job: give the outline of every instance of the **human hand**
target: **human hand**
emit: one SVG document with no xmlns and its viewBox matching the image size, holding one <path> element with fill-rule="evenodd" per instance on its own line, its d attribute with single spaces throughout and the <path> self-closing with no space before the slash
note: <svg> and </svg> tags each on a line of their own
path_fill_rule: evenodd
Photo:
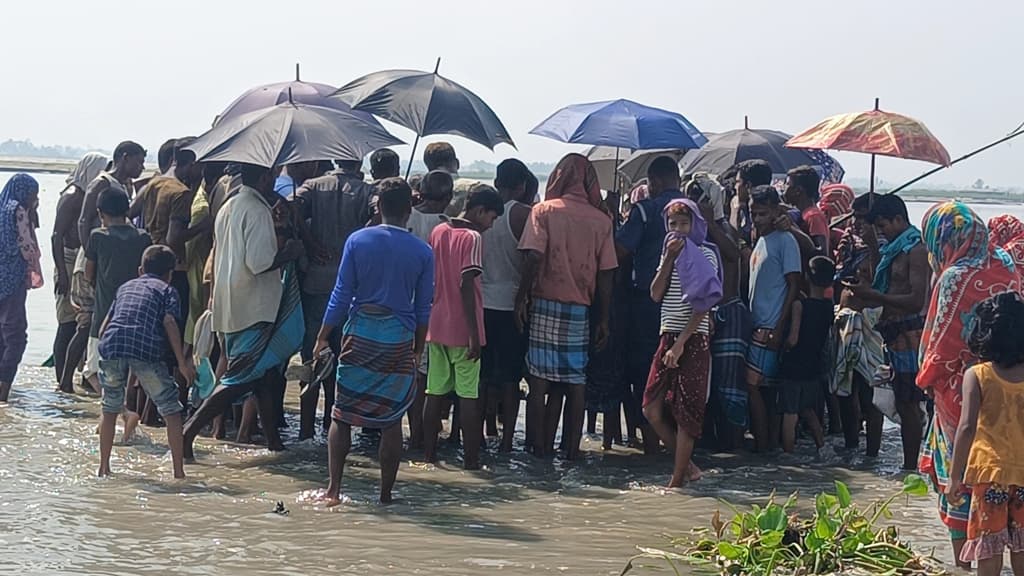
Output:
<svg viewBox="0 0 1024 576">
<path fill-rule="evenodd" d="M 323 351 L 329 347 L 329 344 L 327 340 L 318 338 L 314 346 L 312 354 L 312 358 L 318 358 Z"/>
<path fill-rule="evenodd" d="M 679 356 L 673 347 L 666 351 L 662 359 L 663 363 L 667 368 L 674 369 L 678 367 Z"/>
<path fill-rule="evenodd" d="M 595 349 L 599 351 L 603 350 L 607 345 L 610 333 L 610 328 L 607 321 L 602 321 L 597 326 L 595 334 Z"/>
<path fill-rule="evenodd" d="M 682 251 L 685 246 L 685 238 L 675 238 L 668 241 L 665 252 L 665 259 L 669 261 L 674 261 Z"/>
<path fill-rule="evenodd" d="M 185 357 L 184 362 L 178 363 L 178 370 L 185 382 L 187 386 L 191 386 L 196 380 L 196 371 L 191 357 Z"/>
<path fill-rule="evenodd" d="M 792 349 L 796 347 L 798 343 L 799 333 L 791 333 L 787 338 L 785 345 L 787 349 Z"/>
<path fill-rule="evenodd" d="M 286 261 L 290 261 L 298 259 L 304 253 L 304 246 L 300 240 L 293 238 L 289 238 L 282 249 L 283 256 Z"/>
<path fill-rule="evenodd" d="M 529 309 L 528 302 L 524 299 L 517 299 L 515 310 L 515 319 L 516 327 L 519 333 L 524 333 L 528 320 Z"/>
<path fill-rule="evenodd" d="M 783 342 L 781 331 L 773 330 L 768 333 L 768 338 L 766 342 L 766 346 L 769 350 L 776 351 L 780 350 Z"/>
<path fill-rule="evenodd" d="M 961 493 L 962 484 L 960 479 L 950 478 L 945 490 L 945 495 L 948 502 L 954 506 L 959 506 L 963 501 L 963 496 Z"/>
<path fill-rule="evenodd" d="M 479 337 L 475 335 L 471 335 L 469 344 L 466 356 L 467 360 L 474 361 L 479 360 L 481 353 L 481 347 Z"/>
<path fill-rule="evenodd" d="M 786 232 L 790 231 L 793 225 L 793 222 L 791 218 L 788 214 L 782 214 L 774 220 L 774 225 L 776 230 Z"/>
<path fill-rule="evenodd" d="M 59 271 L 56 281 L 55 288 L 55 293 L 58 295 L 64 295 L 68 294 L 70 287 L 70 280 L 67 275 L 66 271 L 62 272 Z"/>
<path fill-rule="evenodd" d="M 707 223 L 711 223 L 715 221 L 714 208 L 707 197 L 698 203 L 699 208 L 702 216 Z"/>
</svg>

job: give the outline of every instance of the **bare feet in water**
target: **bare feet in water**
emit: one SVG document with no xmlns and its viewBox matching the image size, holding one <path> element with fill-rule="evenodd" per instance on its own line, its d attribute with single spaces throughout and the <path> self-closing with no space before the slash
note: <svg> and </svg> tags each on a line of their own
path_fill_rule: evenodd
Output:
<svg viewBox="0 0 1024 576">
<path fill-rule="evenodd" d="M 130 411 L 126 411 L 123 413 L 124 423 L 124 428 L 122 436 L 122 443 L 129 446 L 134 440 L 137 427 L 140 421 L 140 416 L 138 413 Z"/>
</svg>

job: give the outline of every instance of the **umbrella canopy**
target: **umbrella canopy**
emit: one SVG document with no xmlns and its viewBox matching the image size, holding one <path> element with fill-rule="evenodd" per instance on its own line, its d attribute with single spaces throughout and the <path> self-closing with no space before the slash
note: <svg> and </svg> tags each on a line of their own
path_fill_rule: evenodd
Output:
<svg viewBox="0 0 1024 576">
<path fill-rule="evenodd" d="M 220 161 L 244 163 L 268 167 L 311 161 L 334 160 L 360 160 L 375 149 L 404 144 L 378 125 L 366 122 L 361 116 L 334 108 L 298 104 L 289 102 L 238 116 L 224 121 L 201 136 L 186 148 L 194 152 L 200 161 Z"/>
<path fill-rule="evenodd" d="M 478 96 L 466 88 L 436 73 L 411 70 L 388 70 L 370 74 L 357 79 L 339 89 L 332 97 L 356 109 L 364 111 L 411 129 L 419 136 L 446 134 L 461 136 L 492 149 L 500 143 L 514 144 L 508 132 L 491 108 Z"/>
<path fill-rule="evenodd" d="M 876 109 L 863 112 L 839 115 L 828 118 L 811 128 L 789 140 L 785 145 L 791 148 L 809 148 L 847 151 L 925 161 L 944 166 L 950 165 L 950 156 L 945 148 L 923 123 L 910 117 L 878 109 L 876 103 Z"/>
<path fill-rule="evenodd" d="M 804 165 L 816 166 L 823 178 L 835 182 L 841 182 L 844 172 L 839 163 L 823 152 L 790 148 L 786 144 L 792 136 L 783 132 L 771 130 L 755 130 L 744 128 L 710 136 L 708 144 L 698 150 L 688 152 L 681 162 L 684 175 L 702 172 L 721 174 L 736 164 L 747 160 L 758 159 L 766 161 L 771 166 L 773 174 L 785 174 L 791 169 Z"/>
<path fill-rule="evenodd" d="M 673 158 L 677 163 L 686 154 L 687 150 L 677 149 L 658 149 L 652 150 L 638 151 L 630 155 L 626 161 L 620 164 L 618 172 L 632 183 L 636 183 L 646 177 L 648 168 L 655 159 L 662 156 L 667 156 Z"/>
<path fill-rule="evenodd" d="M 300 104 L 337 108 L 350 113 L 352 109 L 342 101 L 329 98 L 338 89 L 331 85 L 295 80 L 293 81 L 276 83 L 258 86 L 247 91 L 233 101 L 214 121 L 214 126 L 228 119 L 251 112 L 271 107 L 291 101 Z M 375 118 L 367 112 L 355 111 L 354 113 L 365 121 L 383 128 Z"/>
<path fill-rule="evenodd" d="M 603 190 L 611 190 L 615 189 L 615 178 L 618 164 L 619 165 L 630 156 L 632 150 L 620 148 L 604 146 L 593 146 L 584 154 L 591 162 L 597 172 L 600 185 Z"/>
<path fill-rule="evenodd" d="M 530 133 L 563 142 L 625 148 L 633 150 L 645 150 L 670 148 L 685 149 L 700 148 L 708 141 L 696 127 L 680 114 L 620 99 L 616 100 L 573 105 L 561 109 L 535 127 Z"/>
</svg>

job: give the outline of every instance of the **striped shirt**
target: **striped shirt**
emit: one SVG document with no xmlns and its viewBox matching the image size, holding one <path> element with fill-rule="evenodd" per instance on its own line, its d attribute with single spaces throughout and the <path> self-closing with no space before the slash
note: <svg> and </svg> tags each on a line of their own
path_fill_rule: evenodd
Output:
<svg viewBox="0 0 1024 576">
<path fill-rule="evenodd" d="M 677 271 L 673 265 L 668 287 L 661 303 L 661 324 L 660 333 L 680 333 L 684 331 L 693 313 L 692 305 L 683 301 L 683 295 Z M 700 246 L 702 251 L 717 271 L 718 267 L 718 261 L 714 251 L 706 246 Z M 707 335 L 711 333 L 709 320 L 706 315 L 698 327 L 698 333 Z"/>
</svg>

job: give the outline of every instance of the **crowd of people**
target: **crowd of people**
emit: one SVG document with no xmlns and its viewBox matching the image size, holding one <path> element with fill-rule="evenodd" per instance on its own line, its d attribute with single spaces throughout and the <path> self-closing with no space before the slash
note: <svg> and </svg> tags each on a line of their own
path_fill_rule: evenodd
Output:
<svg viewBox="0 0 1024 576">
<path fill-rule="evenodd" d="M 133 141 L 119 144 L 111 159 L 92 153 L 80 161 L 59 201 L 52 238 L 58 325 L 53 352 L 59 391 L 88 393 L 103 395 L 99 475 L 109 475 L 116 423 L 123 416 L 126 440 L 138 424 L 166 426 L 175 477 L 182 477 L 200 432 L 222 439 L 231 421 L 241 442 L 250 442 L 259 428 L 269 450 L 281 450 L 284 397 L 289 374 L 301 381 L 299 439 L 327 434 L 330 482 L 323 499 L 337 504 L 353 427 L 379 433 L 380 501 L 390 502 L 404 443 L 434 463 L 445 420 L 467 470 L 479 469 L 486 434 L 501 453 L 515 450 L 522 381 L 527 382 L 525 449 L 538 457 L 579 458 L 582 434 L 603 417 L 603 448 L 630 443 L 653 455 L 665 447 L 674 459 L 669 487 L 679 487 L 702 476 L 691 455 L 698 441 L 716 450 L 793 451 L 802 432 L 821 450 L 827 433 L 843 434 L 846 450 L 857 451 L 864 432 L 867 457 L 879 454 L 884 417 L 900 424 L 904 468 L 930 474 L 940 494 L 939 510 L 960 561 L 991 570 L 1008 545 L 1017 574 L 1024 566 L 1024 470 L 1012 457 L 1024 429 L 1024 341 L 1016 337 L 1024 321 L 1020 274 L 1024 269 L 1024 224 L 1008 214 L 984 223 L 965 203 L 936 203 L 918 229 L 898 195 L 861 195 L 805 166 L 790 169 L 780 194 L 767 161 L 745 160 L 723 174 L 682 175 L 670 156 L 651 161 L 644 182 L 625 198 L 601 189 L 594 166 L 581 154 L 565 155 L 550 175 L 541 200 L 538 177 L 516 158 L 501 162 L 492 185 L 459 177 L 459 158 L 447 142 L 428 145 L 423 156 L 428 172 L 407 181 L 399 176 L 399 157 L 389 149 L 371 154 L 369 180 L 359 159 L 285 165 L 289 187 L 280 187 L 280 169 L 198 161 L 183 138 L 160 147 L 158 173 L 143 179 L 146 151 Z M 25 294 L 43 284 L 37 239 L 38 183 L 20 173 L 9 180 L 0 196 L 0 401 L 6 401 L 26 343 Z M 321 389 L 324 397 L 323 419 L 316 421 Z M 287 370 L 296 353 L 303 365 Z"/>
</svg>

